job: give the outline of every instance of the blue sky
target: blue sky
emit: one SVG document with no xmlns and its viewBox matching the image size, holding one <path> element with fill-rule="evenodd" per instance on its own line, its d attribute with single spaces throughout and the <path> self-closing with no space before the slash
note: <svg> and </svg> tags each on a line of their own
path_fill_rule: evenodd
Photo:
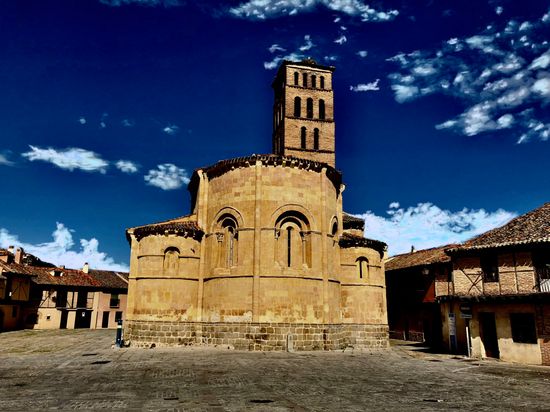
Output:
<svg viewBox="0 0 550 412">
<path fill-rule="evenodd" d="M 548 1 L 446 1 L 276 0 L 200 2 L 146 0 L 14 1 L 0 3 L 0 173 L 2 177 L 0 231 L 0 246 L 19 245 L 47 260 L 75 267 L 88 260 L 93 267 L 127 269 L 129 250 L 124 229 L 189 213 L 189 197 L 185 186 L 193 170 L 221 159 L 271 151 L 271 84 L 277 65 L 284 59 L 315 58 L 319 63 L 335 65 L 336 160 L 347 187 L 344 198 L 345 210 L 366 217 L 366 236 L 387 241 L 392 253 L 464 240 L 549 201 L 550 115 L 550 18 Z"/>
</svg>

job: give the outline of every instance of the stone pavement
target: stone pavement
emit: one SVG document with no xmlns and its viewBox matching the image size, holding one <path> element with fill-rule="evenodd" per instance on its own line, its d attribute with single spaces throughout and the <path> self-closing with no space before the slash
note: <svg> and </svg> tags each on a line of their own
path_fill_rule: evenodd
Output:
<svg viewBox="0 0 550 412">
<path fill-rule="evenodd" d="M 112 349 L 115 330 L 54 330 L 50 331 L 21 331 L 0 334 L 0 411 L 57 410 L 138 410 L 193 411 L 323 411 L 406 410 L 550 410 L 550 368 L 521 366 L 494 361 L 476 361 L 448 355 L 434 355 L 416 351 L 414 346 L 399 345 L 387 350 L 364 352 L 307 352 L 299 353 L 243 352 L 217 348 L 198 348 Z"/>
</svg>

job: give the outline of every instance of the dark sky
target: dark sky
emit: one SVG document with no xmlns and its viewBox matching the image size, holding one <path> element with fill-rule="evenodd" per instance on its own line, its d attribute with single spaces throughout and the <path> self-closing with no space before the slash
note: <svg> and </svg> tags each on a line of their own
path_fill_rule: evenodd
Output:
<svg viewBox="0 0 550 412">
<path fill-rule="evenodd" d="M 346 185 L 345 210 L 367 218 L 366 236 L 389 241 L 390 251 L 399 252 L 413 244 L 423 247 L 464 239 L 549 201 L 550 174 L 549 107 L 550 95 L 550 22 L 548 1 L 402 1 L 367 3 L 358 0 L 316 1 L 314 7 L 303 7 L 304 0 L 200 2 L 110 0 L 48 1 L 0 1 L 0 173 L 2 177 L 0 231 L 0 246 L 19 243 L 48 260 L 75 266 L 88 259 L 93 266 L 122 267 L 128 263 L 129 248 L 124 235 L 125 228 L 188 214 L 189 198 L 185 184 L 193 169 L 227 158 L 271 151 L 272 80 L 280 60 L 312 57 L 320 63 L 336 66 L 334 85 L 337 150 L 337 167 L 343 171 Z"/>
</svg>

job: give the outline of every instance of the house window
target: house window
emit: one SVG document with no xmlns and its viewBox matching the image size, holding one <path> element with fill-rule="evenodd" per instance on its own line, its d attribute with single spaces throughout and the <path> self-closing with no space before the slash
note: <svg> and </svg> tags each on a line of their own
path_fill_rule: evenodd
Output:
<svg viewBox="0 0 550 412">
<path fill-rule="evenodd" d="M 533 254 L 533 267 L 534 265 L 537 280 L 538 292 L 550 292 L 550 251 L 539 251 L 534 253 Z"/>
<path fill-rule="evenodd" d="M 499 282 L 498 261 L 498 256 L 493 254 L 481 256 L 480 263 L 483 277 L 483 281 L 488 283 L 493 282 Z"/>
<path fill-rule="evenodd" d="M 116 311 L 115 314 L 115 321 L 117 324 L 119 320 L 123 320 L 122 319 L 123 312 L 121 311 Z"/>
<path fill-rule="evenodd" d="M 311 82 L 312 88 L 316 88 L 316 77 L 317 76 L 313 75 L 311 77 Z"/>
<path fill-rule="evenodd" d="M 324 76 L 321 76 L 320 79 L 320 88 L 323 89 L 325 88 L 325 81 Z"/>
<path fill-rule="evenodd" d="M 120 301 L 119 294 L 111 294 L 110 297 L 110 302 L 109 304 L 110 308 L 118 308 L 120 305 Z"/>
<path fill-rule="evenodd" d="M 108 311 L 104 311 L 102 315 L 102 323 L 101 327 L 104 328 L 108 328 L 109 324 L 109 320 L 110 312 Z"/>
<path fill-rule="evenodd" d="M 526 343 L 537 344 L 537 338 L 535 322 L 535 316 L 531 313 L 510 313 L 510 321 L 513 341 L 517 343 Z"/>
<path fill-rule="evenodd" d="M 364 257 L 359 257 L 356 261 L 358 276 L 360 279 L 368 279 L 368 259 Z"/>
<path fill-rule="evenodd" d="M 88 296 L 88 292 L 83 291 L 79 291 L 78 293 L 77 300 L 77 308 L 86 308 L 87 306 Z"/>
<path fill-rule="evenodd" d="M 325 102 L 322 98 L 319 102 L 319 119 L 324 120 L 325 118 Z"/>
<path fill-rule="evenodd" d="M 306 127 L 301 127 L 301 147 L 302 149 L 306 149 Z"/>
<path fill-rule="evenodd" d="M 307 118 L 313 118 L 313 100 L 312 98 L 308 98 L 307 101 Z"/>
<path fill-rule="evenodd" d="M 294 117 L 300 117 L 301 115 L 301 98 L 297 96 L 294 100 Z"/>
<path fill-rule="evenodd" d="M 307 87 L 307 74 L 305 73 L 303 73 L 303 87 Z"/>
<path fill-rule="evenodd" d="M 60 307 L 62 308 L 67 307 L 67 291 L 62 290 L 58 290 L 60 291 L 57 291 L 55 299 L 56 307 Z"/>
<path fill-rule="evenodd" d="M 298 86 L 299 84 L 299 74 L 298 72 L 294 72 L 294 85 Z"/>
<path fill-rule="evenodd" d="M 319 150 L 319 130 L 320 129 L 316 128 L 314 130 L 314 150 Z"/>
</svg>

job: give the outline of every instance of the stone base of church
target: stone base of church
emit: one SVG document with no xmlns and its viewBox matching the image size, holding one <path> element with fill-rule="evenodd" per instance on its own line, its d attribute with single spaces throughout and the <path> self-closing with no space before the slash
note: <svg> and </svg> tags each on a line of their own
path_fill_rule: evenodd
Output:
<svg viewBox="0 0 550 412">
<path fill-rule="evenodd" d="M 194 346 L 198 345 L 209 346 L 227 347 L 239 350 L 268 351 L 287 351 L 336 350 L 351 347 L 355 349 L 385 348 L 389 347 L 388 326 L 383 324 L 305 324 L 283 323 L 232 323 L 186 322 L 148 321 L 126 320 L 125 325 L 124 341 L 132 347 L 171 346 Z"/>
</svg>

